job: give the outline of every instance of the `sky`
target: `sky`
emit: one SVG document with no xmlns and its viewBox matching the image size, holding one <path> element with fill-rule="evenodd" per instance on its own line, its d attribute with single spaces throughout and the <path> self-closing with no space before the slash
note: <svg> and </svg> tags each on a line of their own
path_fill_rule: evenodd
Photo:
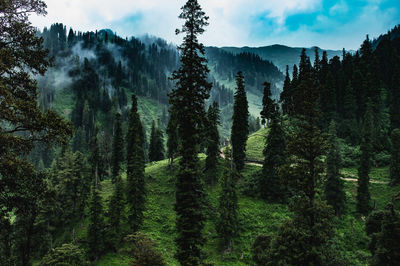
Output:
<svg viewBox="0 0 400 266">
<path fill-rule="evenodd" d="M 367 34 L 372 38 L 376 38 L 400 23 L 400 0 L 341 0 L 337 1 L 323 0 L 198 0 L 209 19 L 209 25 L 200 40 L 207 46 L 246 46 L 255 47 L 279 44 L 295 47 L 307 47 L 318 46 L 324 49 L 342 49 L 357 50 Z M 177 19 L 186 0 L 44 0 L 47 5 L 47 16 L 31 16 L 32 24 L 41 29 L 56 22 L 60 22 L 78 31 L 93 31 L 106 28 L 111 29 L 122 37 L 139 36 L 147 34 L 163 38 L 177 45 L 181 42 L 182 36 L 175 36 L 175 29 L 180 27 L 184 21 Z"/>
</svg>

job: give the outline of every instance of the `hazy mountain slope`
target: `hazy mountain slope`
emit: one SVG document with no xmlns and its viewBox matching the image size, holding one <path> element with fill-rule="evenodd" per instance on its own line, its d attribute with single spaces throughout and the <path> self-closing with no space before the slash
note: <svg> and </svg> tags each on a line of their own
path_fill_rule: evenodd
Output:
<svg viewBox="0 0 400 266">
<path fill-rule="evenodd" d="M 282 45 L 275 44 L 275 45 L 260 47 L 244 47 L 240 48 L 236 47 L 222 47 L 223 50 L 236 54 L 245 52 L 252 53 L 259 55 L 262 59 L 271 61 L 274 64 L 284 73 L 287 64 L 291 70 L 294 64 L 298 64 L 301 51 L 304 48 L 298 47 L 290 47 Z M 326 50 L 329 59 L 335 56 L 342 56 L 342 50 Z M 306 48 L 306 53 L 310 58 L 314 58 L 314 47 Z M 322 54 L 322 49 L 318 48 L 320 55 Z"/>
</svg>

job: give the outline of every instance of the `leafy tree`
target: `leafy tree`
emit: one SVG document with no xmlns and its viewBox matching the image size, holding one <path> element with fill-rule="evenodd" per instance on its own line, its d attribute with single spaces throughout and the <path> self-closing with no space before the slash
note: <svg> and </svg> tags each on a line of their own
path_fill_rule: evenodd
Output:
<svg viewBox="0 0 400 266">
<path fill-rule="evenodd" d="M 244 165 L 246 147 L 246 143 L 249 131 L 248 120 L 249 113 L 248 112 L 248 105 L 245 88 L 244 82 L 244 78 L 242 72 L 238 72 L 236 78 L 236 82 L 237 86 L 236 91 L 234 95 L 234 103 L 232 121 L 231 137 L 233 158 L 234 163 L 237 170 L 240 171 L 243 169 Z"/>
<path fill-rule="evenodd" d="M 356 207 L 358 212 L 363 215 L 368 215 L 370 208 L 369 176 L 369 174 L 371 167 L 372 147 L 373 137 L 373 122 L 372 107 L 370 103 L 368 103 L 367 106 L 363 121 L 362 135 L 362 139 L 360 148 L 361 152 L 360 165 L 358 169 L 358 176 L 357 199 L 357 203 Z"/>
<path fill-rule="evenodd" d="M 63 245 L 52 250 L 42 258 L 40 265 L 43 266 L 64 265 L 79 266 L 90 265 L 85 259 L 85 255 L 82 249 L 77 246 L 73 244 L 63 244 Z"/>
<path fill-rule="evenodd" d="M 391 156 L 390 175 L 391 181 L 391 185 L 396 185 L 400 183 L 400 129 L 397 128 L 392 131 L 391 136 L 392 145 Z"/>
<path fill-rule="evenodd" d="M 281 127 L 280 121 L 280 115 L 274 102 L 274 112 L 272 115 L 271 127 L 265 142 L 265 147 L 263 152 L 264 158 L 263 166 L 259 189 L 263 198 L 273 201 L 284 202 L 287 197 L 287 189 L 284 183 L 284 181 L 279 169 L 285 162 L 286 157 L 285 152 L 285 134 Z"/>
<path fill-rule="evenodd" d="M 177 216 L 176 224 L 177 236 L 176 240 L 177 248 L 176 258 L 183 265 L 199 265 L 201 262 L 200 256 L 201 250 L 204 240 L 202 233 L 205 217 L 203 211 L 204 191 L 202 185 L 197 154 L 197 147 L 200 143 L 199 134 L 199 121 L 203 121 L 205 115 L 204 106 L 204 102 L 209 96 L 211 85 L 207 80 L 207 75 L 209 71 L 204 56 L 204 47 L 198 40 L 198 36 L 204 32 L 204 26 L 208 25 L 208 18 L 202 10 L 197 0 L 188 0 L 182 8 L 182 12 L 178 18 L 186 20 L 181 30 L 175 31 L 178 33 L 184 33 L 183 43 L 179 47 L 181 54 L 181 65 L 179 69 L 173 73 L 173 79 L 176 80 L 176 87 L 170 94 L 170 102 L 177 118 L 179 137 L 181 141 L 181 147 L 180 152 L 182 156 L 176 184 L 176 198 L 175 209 Z"/>
<path fill-rule="evenodd" d="M 262 110 L 260 113 L 262 120 L 261 122 L 263 126 L 264 125 L 267 123 L 268 126 L 268 121 L 273 117 L 275 110 L 275 106 L 274 102 L 271 98 L 271 95 L 272 97 L 270 86 L 271 88 L 271 84 L 267 82 L 264 82 L 264 92 L 262 102 L 263 109 Z"/>
<path fill-rule="evenodd" d="M 0 228 L 7 230 L 7 235 L 12 235 L 12 229 L 24 231 L 23 235 L 27 237 L 26 249 L 19 264 L 28 265 L 30 260 L 31 236 L 33 226 L 31 222 L 20 228 L 8 226 L 9 222 L 2 217 L 8 217 L 7 213 L 12 210 L 17 216 L 34 218 L 36 215 L 31 216 L 40 200 L 44 186 L 42 181 L 43 175 L 37 175 L 32 166 L 27 160 L 25 155 L 31 151 L 36 143 L 68 143 L 68 137 L 72 135 L 72 128 L 70 123 L 66 121 L 53 110 L 41 111 L 37 99 L 38 93 L 37 82 L 33 79 L 35 74 L 43 75 L 50 64 L 47 58 L 47 51 L 43 48 L 42 39 L 37 36 L 36 30 L 29 21 L 29 14 L 45 15 L 46 4 L 42 1 L 28 1 L 16 0 L 14 1 L 2 1 L 0 9 L 0 55 L 1 59 L 0 70 L 0 96 L 1 100 L 0 111 L 0 191 L 4 192 L 0 198 Z"/>
<path fill-rule="evenodd" d="M 220 157 L 219 142 L 219 137 L 218 126 L 220 123 L 219 114 L 220 112 L 219 107 L 217 102 L 213 102 L 213 104 L 209 107 L 207 115 L 207 123 L 208 127 L 207 128 L 207 150 L 206 152 L 207 156 L 205 164 L 205 168 L 207 179 L 212 186 L 214 185 L 216 178 L 218 158 Z"/>
<path fill-rule="evenodd" d="M 145 182 L 144 178 L 145 164 L 144 151 L 143 147 L 144 143 L 144 134 L 140 117 L 138 112 L 137 97 L 133 93 L 132 98 L 132 107 L 130 113 L 127 137 L 126 138 L 128 143 L 127 146 L 127 186 L 126 195 L 128 206 L 128 220 L 132 231 L 136 232 L 142 223 L 143 217 L 143 213 L 145 206 Z"/>
<path fill-rule="evenodd" d="M 327 166 L 326 171 L 325 196 L 328 204 L 332 206 L 337 216 L 343 213 L 345 206 L 345 197 L 344 186 L 343 182 L 340 177 L 341 158 L 339 152 L 339 146 L 336 134 L 336 124 L 333 119 L 330 124 L 329 131 L 329 136 L 328 143 L 330 147 L 327 155 L 326 162 Z"/>
<path fill-rule="evenodd" d="M 226 159 L 225 168 L 222 177 L 222 188 L 221 192 L 219 196 L 219 203 L 218 210 L 220 215 L 218 221 L 216 228 L 219 236 L 223 241 L 222 243 L 224 248 L 230 251 L 233 249 L 233 237 L 237 235 L 238 231 L 238 220 L 237 216 L 238 208 L 238 201 L 236 191 L 236 181 L 238 178 L 233 163 L 230 158 L 230 151 L 225 153 Z"/>
<path fill-rule="evenodd" d="M 150 162 L 155 161 L 159 161 L 163 159 L 164 159 L 164 152 L 163 135 L 161 130 L 160 125 L 156 126 L 154 121 L 153 120 L 152 124 L 150 140 L 149 153 L 149 158 Z"/>
<path fill-rule="evenodd" d="M 98 189 L 93 186 L 89 208 L 89 223 L 87 231 L 88 254 L 89 258 L 93 261 L 97 261 L 104 249 L 104 242 L 105 236 L 104 232 L 105 228 L 105 224 L 103 215 L 103 211 L 102 200 L 100 195 Z"/>
<path fill-rule="evenodd" d="M 121 116 L 118 112 L 115 116 L 114 133 L 113 138 L 112 159 L 112 181 L 114 184 L 116 180 L 120 173 L 121 169 L 121 165 L 124 159 L 123 154 L 124 145 L 122 133 L 121 122 Z"/>
</svg>

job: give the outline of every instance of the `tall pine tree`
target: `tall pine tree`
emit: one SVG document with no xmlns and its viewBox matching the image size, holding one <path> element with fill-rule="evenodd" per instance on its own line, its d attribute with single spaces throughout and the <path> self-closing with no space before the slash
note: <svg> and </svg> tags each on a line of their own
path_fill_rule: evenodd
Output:
<svg viewBox="0 0 400 266">
<path fill-rule="evenodd" d="M 114 131 L 113 139 L 112 158 L 112 181 L 114 184 L 121 170 L 121 166 L 123 161 L 123 154 L 124 146 L 122 133 L 121 122 L 121 116 L 118 112 L 115 116 Z"/>
<path fill-rule="evenodd" d="M 101 197 L 97 188 L 93 186 L 92 190 L 91 199 L 89 205 L 89 223 L 87 231 L 88 252 L 89 258 L 93 261 L 97 261 L 99 257 L 104 250 L 105 224 L 103 214 L 103 210 L 102 201 Z"/>
<path fill-rule="evenodd" d="M 340 177 L 340 172 L 341 160 L 339 152 L 339 145 L 336 134 L 336 123 L 332 120 L 330 124 L 329 131 L 329 136 L 328 143 L 330 147 L 327 155 L 326 162 L 327 167 L 326 170 L 325 196 L 328 204 L 332 206 L 337 216 L 343 213 L 345 206 L 345 197 L 344 186 L 343 182 Z"/>
<path fill-rule="evenodd" d="M 132 107 L 130 112 L 127 139 L 127 190 L 128 216 L 128 220 L 132 231 L 136 232 L 142 223 L 143 217 L 143 213 L 145 206 L 145 178 L 144 180 L 145 163 L 143 146 L 144 144 L 144 135 L 137 107 L 137 99 L 136 95 L 132 95 Z"/>
<path fill-rule="evenodd" d="M 233 159 L 235 166 L 238 171 L 242 170 L 244 166 L 244 162 L 246 155 L 246 143 L 249 131 L 248 119 L 249 115 L 247 98 L 245 89 L 244 78 L 242 72 L 238 72 L 236 76 L 236 82 L 237 86 L 236 91 L 234 97 L 234 103 L 232 121 L 231 138 Z"/>
<path fill-rule="evenodd" d="M 267 82 L 264 82 L 264 92 L 262 101 L 262 105 L 263 107 L 261 112 L 260 113 L 262 119 L 261 121 L 262 125 L 268 124 L 269 120 L 271 119 L 275 112 L 275 104 L 273 100 L 271 98 L 272 94 L 271 93 L 271 84 Z"/>
<path fill-rule="evenodd" d="M 400 184 L 400 129 L 398 128 L 397 128 L 392 131 L 391 136 L 392 147 L 391 152 L 390 176 L 391 181 L 390 183 L 391 185 L 395 185 Z"/>
<path fill-rule="evenodd" d="M 356 207 L 358 212 L 363 215 L 368 215 L 370 209 L 370 203 L 369 180 L 369 174 L 371 167 L 372 153 L 373 131 L 373 114 L 372 105 L 369 99 L 368 101 L 365 114 L 363 119 L 362 138 L 360 149 L 361 151 L 360 165 L 358 169 L 358 178 L 357 197 L 357 202 Z"/>
<path fill-rule="evenodd" d="M 204 238 L 202 234 L 205 218 L 203 210 L 204 200 L 204 189 L 202 185 L 197 152 L 197 148 L 200 143 L 198 125 L 199 121 L 203 121 L 205 116 L 204 102 L 209 96 L 211 85 L 207 80 L 207 75 L 209 71 L 206 63 L 204 46 L 198 40 L 198 36 L 204 32 L 204 26 L 208 25 L 208 18 L 202 10 L 197 0 L 188 0 L 182 8 L 182 12 L 178 18 L 186 20 L 181 30 L 175 32 L 185 34 L 182 45 L 178 46 L 181 53 L 181 65 L 179 69 L 173 73 L 173 78 L 176 82 L 176 87 L 170 94 L 170 102 L 176 113 L 179 135 L 181 142 L 181 147 L 180 152 L 182 156 L 176 184 L 176 198 L 175 209 L 177 216 L 176 225 L 177 235 L 176 239 L 177 249 L 176 257 L 182 265 L 199 265 L 201 262 L 201 248 L 204 243 Z"/>
<path fill-rule="evenodd" d="M 207 114 L 207 150 L 206 152 L 207 156 L 205 166 L 205 170 L 207 177 L 207 181 L 213 186 L 216 180 L 217 168 L 218 158 L 220 157 L 219 142 L 219 137 L 218 126 L 220 123 L 219 114 L 220 112 L 219 107 L 217 102 L 213 102 L 213 103 L 209 108 Z"/>
</svg>

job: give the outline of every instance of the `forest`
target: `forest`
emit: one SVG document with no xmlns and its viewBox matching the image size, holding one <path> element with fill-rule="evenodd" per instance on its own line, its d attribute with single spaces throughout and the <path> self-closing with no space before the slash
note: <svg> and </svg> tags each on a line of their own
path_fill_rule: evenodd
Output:
<svg viewBox="0 0 400 266">
<path fill-rule="evenodd" d="M 371 40 L 368 34 L 356 51 L 323 50 L 317 47 L 300 49 L 277 46 L 255 48 L 207 47 L 198 39 L 209 27 L 209 18 L 197 0 L 187 0 L 181 9 L 181 28 L 175 32 L 184 38 L 178 46 L 154 36 L 124 38 L 109 29 L 79 32 L 59 22 L 40 30 L 30 23 L 30 14 L 46 15 L 46 4 L 41 0 L 11 0 L 0 3 L 0 265 L 320 265 L 400 265 L 400 24 Z M 283 71 L 282 64 L 295 61 Z"/>
</svg>

